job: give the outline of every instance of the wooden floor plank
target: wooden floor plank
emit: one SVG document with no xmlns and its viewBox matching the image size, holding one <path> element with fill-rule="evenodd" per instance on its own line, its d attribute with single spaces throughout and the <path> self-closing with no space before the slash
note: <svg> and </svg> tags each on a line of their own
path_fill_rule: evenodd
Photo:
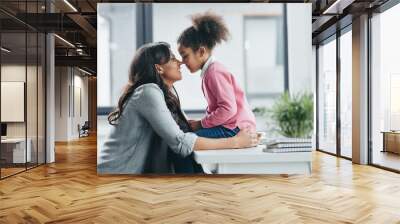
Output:
<svg viewBox="0 0 400 224">
<path fill-rule="evenodd" d="M 369 166 L 356 165 L 348 161 L 318 152 L 313 153 L 313 175 L 249 175 L 193 176 L 134 176 L 130 175 L 98 176 L 96 172 L 96 140 L 94 136 L 67 143 L 57 143 L 56 148 L 56 163 L 42 166 L 0 181 L 0 223 L 400 223 L 400 175 Z"/>
</svg>

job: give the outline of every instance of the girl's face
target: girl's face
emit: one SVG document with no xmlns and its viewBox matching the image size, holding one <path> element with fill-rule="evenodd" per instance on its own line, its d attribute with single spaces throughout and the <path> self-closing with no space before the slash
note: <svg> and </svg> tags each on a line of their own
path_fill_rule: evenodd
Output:
<svg viewBox="0 0 400 224">
<path fill-rule="evenodd" d="M 157 69 L 159 73 L 162 77 L 164 81 L 167 85 L 171 85 L 177 81 L 181 80 L 182 78 L 180 67 L 182 64 L 172 53 L 171 55 L 171 59 L 166 63 L 162 65 L 156 65 Z"/>
<path fill-rule="evenodd" d="M 194 52 L 191 47 L 185 47 L 181 45 L 179 45 L 178 50 L 182 58 L 182 63 L 184 63 L 190 71 L 192 73 L 196 72 L 197 71 L 202 68 L 203 63 L 203 55 L 200 50 L 200 49 Z"/>
</svg>

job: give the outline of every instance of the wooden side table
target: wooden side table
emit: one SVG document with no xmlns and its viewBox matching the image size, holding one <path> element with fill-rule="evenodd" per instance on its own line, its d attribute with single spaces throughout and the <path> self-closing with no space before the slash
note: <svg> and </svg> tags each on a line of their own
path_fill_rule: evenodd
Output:
<svg viewBox="0 0 400 224">
<path fill-rule="evenodd" d="M 398 154 L 400 154 L 400 131 L 384 131 L 380 133 L 383 133 L 383 148 L 382 152 L 390 152 Z"/>
</svg>

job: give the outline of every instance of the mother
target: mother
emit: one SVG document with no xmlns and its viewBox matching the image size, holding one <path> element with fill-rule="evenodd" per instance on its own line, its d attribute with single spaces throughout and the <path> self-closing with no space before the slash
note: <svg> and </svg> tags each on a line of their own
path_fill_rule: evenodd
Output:
<svg viewBox="0 0 400 224">
<path fill-rule="evenodd" d="M 119 101 L 116 110 L 109 115 L 108 120 L 112 126 L 111 131 L 100 151 L 98 161 L 98 173 L 127 174 L 156 173 L 170 173 L 175 171 L 168 156 L 168 149 L 184 158 L 191 155 L 194 150 L 198 150 L 251 147 L 257 144 L 257 137 L 246 129 L 234 137 L 218 139 L 201 138 L 190 132 L 190 126 L 181 110 L 178 96 L 172 92 L 174 82 L 181 79 L 180 67 L 182 63 L 174 57 L 168 44 L 160 42 L 144 45 L 137 51 L 130 68 L 129 81 Z"/>
</svg>

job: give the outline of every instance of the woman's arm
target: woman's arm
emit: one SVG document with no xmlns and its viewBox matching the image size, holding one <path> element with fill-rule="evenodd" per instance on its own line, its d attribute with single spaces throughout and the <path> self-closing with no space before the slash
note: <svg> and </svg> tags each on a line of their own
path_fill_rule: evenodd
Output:
<svg viewBox="0 0 400 224">
<path fill-rule="evenodd" d="M 184 156 L 189 155 L 194 150 L 218 149 L 241 148 L 254 146 L 258 143 L 256 135 L 246 130 L 242 130 L 235 137 L 219 139 L 214 139 L 198 137 L 193 133 L 183 133 L 173 118 L 165 102 L 162 91 L 154 84 L 147 84 L 138 91 L 142 91 L 138 95 L 138 103 L 134 105 L 139 112 L 150 124 L 154 130 L 168 145 L 173 151 Z"/>
<path fill-rule="evenodd" d="M 259 139 L 255 133 L 251 133 L 249 129 L 244 129 L 239 132 L 236 136 L 228 138 L 218 138 L 220 139 L 210 138 L 198 137 L 195 142 L 194 146 L 194 150 L 198 151 L 199 150 L 225 149 L 227 149 L 253 147 L 258 145 Z"/>
<path fill-rule="evenodd" d="M 163 139 L 174 152 L 183 156 L 186 156 L 192 153 L 195 142 L 198 137 L 193 133 L 184 133 L 179 127 L 173 118 L 168 108 L 164 99 L 164 96 L 160 88 L 155 84 L 145 84 L 138 88 L 133 97 L 136 97 L 135 104 L 129 105 L 135 108 L 139 113 L 151 126 L 158 136 Z"/>
</svg>

